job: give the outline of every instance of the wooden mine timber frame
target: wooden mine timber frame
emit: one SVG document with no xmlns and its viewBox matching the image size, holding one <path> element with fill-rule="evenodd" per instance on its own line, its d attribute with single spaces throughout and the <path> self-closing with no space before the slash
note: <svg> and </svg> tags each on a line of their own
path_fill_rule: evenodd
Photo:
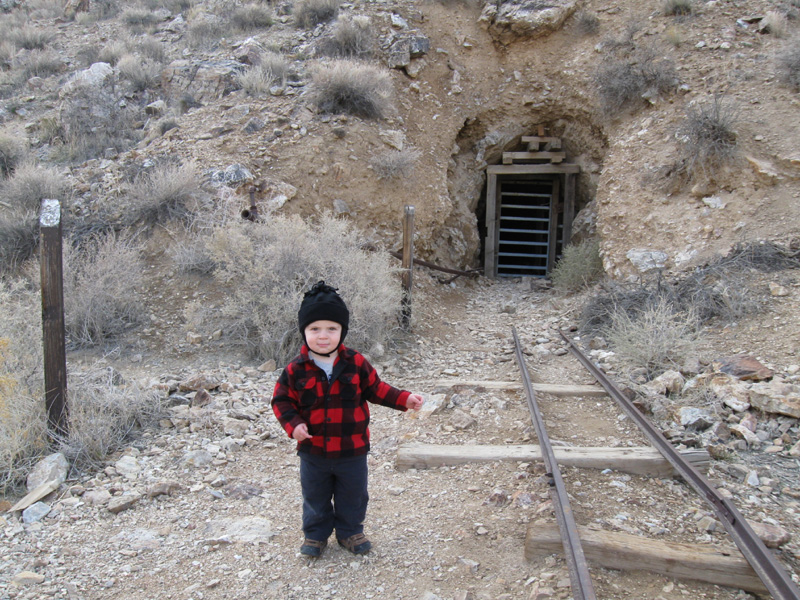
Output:
<svg viewBox="0 0 800 600">
<path fill-rule="evenodd" d="M 486 216 L 485 265 L 484 274 L 489 277 L 497 277 L 500 239 L 500 207 L 498 203 L 498 191 L 501 180 L 504 176 L 527 175 L 553 175 L 554 187 L 550 208 L 549 244 L 547 251 L 547 271 L 551 270 L 556 260 L 556 244 L 559 214 L 562 208 L 559 203 L 560 186 L 563 190 L 562 248 L 570 242 L 575 209 L 575 192 L 576 176 L 580 171 L 579 165 L 563 162 L 565 154 L 559 151 L 561 147 L 561 138 L 546 137 L 541 127 L 538 136 L 523 136 L 521 141 L 529 146 L 527 152 L 504 152 L 501 165 L 491 165 L 487 169 Z"/>
</svg>

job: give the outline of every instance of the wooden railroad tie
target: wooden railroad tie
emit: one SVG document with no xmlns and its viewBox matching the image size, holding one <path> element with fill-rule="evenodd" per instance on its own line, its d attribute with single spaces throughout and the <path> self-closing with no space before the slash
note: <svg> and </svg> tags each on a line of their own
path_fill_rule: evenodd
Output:
<svg viewBox="0 0 800 600">
<path fill-rule="evenodd" d="M 594 397 L 608 397 L 607 393 L 602 387 L 594 385 L 573 385 L 533 383 L 532 386 L 535 392 L 557 396 Z M 460 381 L 454 380 L 436 380 L 434 384 L 434 389 L 463 387 L 476 389 L 493 390 L 523 390 L 522 382 L 504 382 L 469 380 Z"/>
<path fill-rule="evenodd" d="M 408 444 L 399 446 L 396 457 L 396 469 L 403 470 L 412 468 L 423 469 L 474 463 L 499 461 L 534 462 L 543 461 L 540 447 L 534 444 L 514 445 L 461 445 Z M 649 447 L 556 447 L 552 448 L 559 465 L 585 468 L 610 469 L 633 474 L 664 478 L 676 476 L 677 472 L 657 449 Z M 681 451 L 682 456 L 698 470 L 706 471 L 709 465 L 710 457 L 708 451 L 692 449 Z"/>
<path fill-rule="evenodd" d="M 722 549 L 708 545 L 676 543 L 649 539 L 639 536 L 602 530 L 597 530 L 579 526 L 578 531 L 587 561 L 594 566 L 627 571 L 638 570 L 745 590 L 769 598 L 769 592 L 748 562 L 735 547 Z M 538 557 L 563 552 L 563 543 L 556 523 L 532 523 L 528 528 L 525 543 L 525 559 L 530 561 Z"/>
</svg>

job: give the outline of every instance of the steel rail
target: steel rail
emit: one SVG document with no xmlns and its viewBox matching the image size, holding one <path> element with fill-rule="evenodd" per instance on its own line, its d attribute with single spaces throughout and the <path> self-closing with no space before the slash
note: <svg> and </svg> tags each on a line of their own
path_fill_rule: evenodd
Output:
<svg viewBox="0 0 800 600">
<path fill-rule="evenodd" d="M 571 582 L 571 589 L 574 600 L 596 600 L 595 593 L 565 486 L 539 409 L 524 360 L 519 339 L 515 328 L 512 327 L 516 356 L 521 373 L 529 407 L 537 434 L 548 477 L 550 478 L 550 491 L 560 531 Z"/>
<path fill-rule="evenodd" d="M 746 520 L 729 500 L 720 495 L 710 482 L 692 465 L 684 460 L 680 454 L 664 436 L 634 405 L 622 392 L 580 349 L 580 348 L 560 330 L 561 336 L 568 345 L 570 350 L 590 372 L 675 469 L 711 507 L 742 553 L 771 594 L 775 600 L 800 600 L 800 591 L 787 572 L 748 524 Z"/>
</svg>

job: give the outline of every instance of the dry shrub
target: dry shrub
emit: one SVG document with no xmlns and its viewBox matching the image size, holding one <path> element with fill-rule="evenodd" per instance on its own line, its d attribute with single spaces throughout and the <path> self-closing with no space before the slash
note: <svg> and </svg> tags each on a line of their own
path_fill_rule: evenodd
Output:
<svg viewBox="0 0 800 600">
<path fill-rule="evenodd" d="M 771 34 L 778 38 L 782 38 L 786 37 L 788 30 L 788 20 L 785 14 L 773 10 L 766 13 L 760 24 L 761 30 L 762 32 Z"/>
<path fill-rule="evenodd" d="M 127 54 L 119 59 L 117 66 L 121 77 L 129 81 L 134 91 L 140 92 L 155 87 L 159 80 L 161 68 L 159 64 L 154 63 L 149 60 L 129 54 Z"/>
<path fill-rule="evenodd" d="M 0 185 L 0 198 L 13 209 L 22 213 L 33 212 L 39 212 L 42 199 L 52 199 L 65 200 L 68 188 L 66 179 L 58 169 L 30 162 L 18 165 L 13 174 Z"/>
<path fill-rule="evenodd" d="M 252 96 L 261 96 L 267 94 L 272 86 L 284 84 L 288 71 L 288 64 L 286 60 L 282 55 L 272 52 L 267 52 L 260 56 L 260 63 L 250 67 L 237 76 L 237 80 L 246 93 Z"/>
<path fill-rule="evenodd" d="M 177 242 L 169 248 L 169 254 L 178 273 L 187 274 L 208 275 L 214 272 L 217 265 L 200 236 L 190 236 L 188 240 Z"/>
<path fill-rule="evenodd" d="M 662 11 L 665 16 L 675 16 L 680 17 L 691 16 L 694 12 L 694 4 L 693 0 L 664 0 Z"/>
<path fill-rule="evenodd" d="M 122 21 L 134 31 L 140 31 L 152 27 L 160 21 L 157 15 L 147 8 L 136 6 L 126 8 L 121 17 Z"/>
<path fill-rule="evenodd" d="M 261 29 L 265 29 L 269 27 L 273 24 L 273 18 L 271 9 L 267 6 L 261 4 L 251 3 L 236 8 L 231 16 L 231 23 L 237 30 L 245 32 Z"/>
<path fill-rule="evenodd" d="M 262 222 L 234 221 L 216 230 L 210 240 L 211 253 L 219 267 L 214 275 L 231 291 L 222 309 L 224 321 L 209 318 L 200 305 L 195 306 L 196 319 L 224 328 L 232 338 L 243 344 L 258 358 L 272 358 L 284 364 L 299 351 L 301 340 L 297 324 L 297 314 L 303 294 L 320 279 L 337 288 L 348 305 L 351 316 L 347 344 L 368 351 L 377 343 L 385 342 L 391 330 L 397 327 L 397 315 L 400 308 L 401 286 L 391 256 L 385 252 L 369 252 L 361 248 L 365 241 L 362 233 L 347 221 L 324 214 L 317 223 L 306 222 L 297 216 L 274 215 Z"/>
<path fill-rule="evenodd" d="M 588 287 L 603 275 L 603 266 L 599 251 L 599 244 L 597 240 L 586 240 L 578 244 L 570 245 L 564 248 L 563 254 L 556 264 L 551 274 L 551 278 L 555 288 L 565 292 L 576 292 Z"/>
<path fill-rule="evenodd" d="M 672 61 L 659 55 L 654 49 L 634 49 L 630 53 L 624 52 L 622 57 L 608 57 L 597 73 L 595 79 L 602 108 L 606 114 L 612 115 L 624 110 L 638 107 L 674 90 L 678 81 L 675 69 Z M 624 44 L 620 48 L 627 48 Z"/>
<path fill-rule="evenodd" d="M 139 322 L 143 316 L 139 293 L 143 275 L 142 244 L 133 237 L 111 233 L 91 237 L 78 247 L 66 244 L 63 251 L 65 326 L 71 345 L 81 347 L 95 346 L 119 336 L 129 327 Z"/>
<path fill-rule="evenodd" d="M 27 154 L 25 146 L 22 142 L 15 137 L 4 132 L 0 132 L 0 178 L 6 178 L 12 175 L 17 166 L 22 163 Z"/>
<path fill-rule="evenodd" d="M 778 68 L 781 79 L 787 84 L 797 90 L 800 90 L 800 37 L 795 37 L 784 49 L 777 57 Z"/>
<path fill-rule="evenodd" d="M 48 441 L 43 398 L 44 394 L 41 338 L 41 302 L 38 295 L 20 281 L 1 279 L 0 284 L 0 304 L 4 308 L 0 312 L 0 493 L 6 493 L 21 485 L 31 467 L 46 454 Z"/>
<path fill-rule="evenodd" d="M 600 23 L 599 19 L 595 13 L 586 10 L 582 10 L 576 13 L 576 27 L 579 33 L 586 36 L 595 35 L 600 30 Z"/>
<path fill-rule="evenodd" d="M 147 35 L 136 44 L 137 49 L 140 54 L 150 60 L 156 63 L 163 64 L 166 60 L 167 55 L 166 46 L 156 39 Z"/>
<path fill-rule="evenodd" d="M 620 307 L 612 312 L 610 325 L 603 333 L 617 356 L 625 365 L 634 370 L 644 370 L 648 380 L 670 368 L 678 368 L 697 351 L 700 339 L 697 317 L 690 311 L 680 311 L 666 299 L 662 298 L 652 304 L 648 305 L 633 313 Z"/>
<path fill-rule="evenodd" d="M 0 213 L 0 273 L 12 272 L 33 255 L 37 247 L 39 238 L 38 219 L 35 212 L 24 212 L 12 210 Z"/>
<path fill-rule="evenodd" d="M 139 141 L 141 133 L 136 127 L 140 111 L 131 101 L 122 107 L 113 85 L 102 88 L 85 85 L 75 88 L 61 106 L 59 116 L 59 124 L 70 158 L 81 160 L 102 156 L 106 150 L 110 148 L 117 152 L 125 151 Z"/>
<path fill-rule="evenodd" d="M 33 50 L 21 56 L 15 66 L 19 74 L 20 80 L 26 80 L 32 77 L 46 77 L 59 72 L 63 69 L 64 64 L 58 54 L 51 50 Z"/>
<path fill-rule="evenodd" d="M 383 119 L 391 108 L 392 83 L 387 73 L 374 66 L 360 63 L 350 60 L 335 60 L 330 63 L 322 65 L 314 72 L 311 94 L 312 101 L 321 113 L 348 114 L 370 119 Z"/>
<path fill-rule="evenodd" d="M 717 96 L 712 101 L 700 105 L 690 106 L 687 110 L 685 121 L 678 133 L 682 142 L 682 160 L 683 167 L 690 178 L 698 176 L 711 177 L 716 170 L 735 161 L 738 151 L 736 127 L 738 119 L 738 111 L 734 105 Z"/>
<path fill-rule="evenodd" d="M 294 9 L 295 22 L 298 28 L 312 28 L 321 23 L 328 22 L 337 16 L 340 2 L 339 0 L 300 0 Z"/>
<path fill-rule="evenodd" d="M 412 173 L 417 161 L 421 155 L 419 151 L 413 148 L 408 147 L 401 150 L 388 150 L 374 156 L 370 161 L 372 167 L 379 179 L 386 179 L 405 178 L 409 177 Z"/>
<path fill-rule="evenodd" d="M 8 32 L 8 39 L 19 48 L 23 48 L 28 50 L 39 49 L 44 49 L 53 37 L 49 31 L 31 26 L 26 25 L 21 27 L 15 28 Z"/>
<path fill-rule="evenodd" d="M 129 211 L 131 223 L 143 223 L 149 226 L 165 223 L 174 219 L 185 220 L 189 218 L 203 194 L 197 170 L 193 164 L 187 163 L 183 165 L 164 164 L 154 167 L 151 171 L 143 173 L 135 179 L 129 193 L 130 206 Z"/>
<path fill-rule="evenodd" d="M 61 450 L 76 468 L 99 467 L 108 455 L 125 447 L 142 429 L 156 424 L 165 414 L 165 400 L 164 396 L 137 383 L 124 381 L 119 373 L 110 368 L 93 367 L 86 372 L 70 374 L 68 386 L 69 426 L 67 439 L 60 440 Z"/>
<path fill-rule="evenodd" d="M 107 63 L 113 66 L 117 64 L 122 57 L 127 55 L 128 51 L 126 42 L 117 40 L 114 40 L 107 43 L 100 51 L 98 57 L 98 61 Z"/>
<path fill-rule="evenodd" d="M 226 29 L 222 23 L 215 19 L 202 19 L 204 20 L 194 21 L 190 23 L 187 37 L 188 43 L 192 48 L 201 49 L 208 49 L 216 45 L 226 34 Z"/>
<path fill-rule="evenodd" d="M 376 36 L 369 17 L 362 16 L 344 18 L 340 17 L 335 24 L 330 38 L 326 38 L 321 44 L 320 49 L 321 54 L 335 58 L 347 58 L 364 59 L 372 57 L 375 52 L 376 42 Z"/>
<path fill-rule="evenodd" d="M 36 20 L 41 19 L 56 19 L 63 16 L 63 2 L 60 0 L 26 0 L 24 4 L 25 11 L 28 13 L 29 18 Z"/>
</svg>

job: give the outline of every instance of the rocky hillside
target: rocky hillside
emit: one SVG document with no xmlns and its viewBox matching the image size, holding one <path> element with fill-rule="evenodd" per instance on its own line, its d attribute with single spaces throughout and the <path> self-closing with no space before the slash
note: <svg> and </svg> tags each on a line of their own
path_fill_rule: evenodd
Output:
<svg viewBox="0 0 800 600">
<path fill-rule="evenodd" d="M 4 46 L 2 131 L 28 143 L 39 160 L 69 171 L 72 210 L 87 217 L 120 203 L 133 176 L 166 159 L 196 164 L 218 187 L 218 198 L 234 190 L 243 209 L 252 186 L 260 209 L 312 215 L 324 211 L 345 214 L 389 246 L 398 247 L 403 204 L 416 205 L 417 255 L 457 268 L 480 267 L 486 168 L 540 127 L 562 138 L 567 161 L 581 165 L 577 188 L 579 236 L 598 233 L 607 273 L 618 278 L 632 277 L 652 264 L 671 269 L 700 264 L 740 241 L 767 238 L 788 242 L 797 234 L 800 163 L 797 92 L 782 79 L 783 57 L 793 49 L 796 7 L 765 2 L 601 3 L 563 1 L 550 4 L 446 2 L 346 3 L 318 16 L 311 1 L 241 6 L 234 2 L 153 2 L 124 8 L 112 2 L 68 2 L 67 15 L 59 2 L 4 2 L 6 31 L 46 31 L 42 44 Z M 344 114 L 319 99 L 335 55 L 367 56 L 369 66 L 355 62 L 380 102 L 378 113 Z M 703 110 L 717 101 L 728 119 L 735 150 L 729 160 L 711 169 L 686 169 L 695 156 L 686 129 L 686 111 Z M 259 86 L 244 77 L 278 55 L 281 73 Z M 75 152 L 76 141 L 91 147 Z"/>
</svg>

